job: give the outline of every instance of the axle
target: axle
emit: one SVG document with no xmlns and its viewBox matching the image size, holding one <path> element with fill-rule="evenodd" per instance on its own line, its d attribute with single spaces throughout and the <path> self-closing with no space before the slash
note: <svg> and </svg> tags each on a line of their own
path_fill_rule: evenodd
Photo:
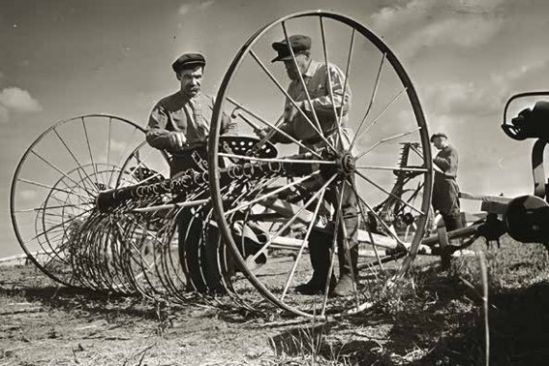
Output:
<svg viewBox="0 0 549 366">
<path fill-rule="evenodd" d="M 96 199 L 96 207 L 102 212 L 107 212 L 130 203 L 149 198 L 159 197 L 161 195 L 170 193 L 177 196 L 184 195 L 202 187 L 207 187 L 209 178 L 208 172 L 197 171 L 190 169 L 175 177 L 152 183 L 142 183 L 120 188 L 111 189 L 99 193 Z M 310 162 L 305 161 L 301 163 L 298 157 L 290 162 L 284 162 L 280 160 L 243 162 L 244 159 L 235 159 L 235 165 L 220 169 L 220 179 L 223 186 L 242 178 L 250 180 L 274 176 L 281 177 L 301 177 L 313 172 Z M 336 162 L 334 165 L 321 166 L 321 174 L 325 176 L 327 170 L 336 171 Z"/>
</svg>

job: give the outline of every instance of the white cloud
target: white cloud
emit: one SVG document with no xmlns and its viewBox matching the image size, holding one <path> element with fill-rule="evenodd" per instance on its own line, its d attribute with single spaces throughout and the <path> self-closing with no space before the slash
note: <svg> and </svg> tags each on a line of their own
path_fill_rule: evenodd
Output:
<svg viewBox="0 0 549 366">
<path fill-rule="evenodd" d="M 0 91 L 0 122 L 4 123 L 8 122 L 11 113 L 30 113 L 42 111 L 42 108 L 39 102 L 31 96 L 29 92 L 17 87 L 8 87 Z"/>
<path fill-rule="evenodd" d="M 549 59 L 534 60 L 527 62 L 525 62 L 520 65 L 502 72 L 501 70 L 490 75 L 491 80 L 499 90 L 512 90 L 513 86 L 520 83 L 522 80 L 534 77 L 539 77 L 539 75 L 546 75 L 549 70 Z"/>
<path fill-rule="evenodd" d="M 493 38 L 503 26 L 503 20 L 494 12 L 502 0 L 492 0 L 486 1 L 481 4 L 468 0 L 458 2 L 450 0 L 413 0 L 403 3 L 383 8 L 371 16 L 373 28 L 392 43 L 396 41 L 398 52 L 408 57 L 416 55 L 418 51 L 429 47 L 440 46 L 471 47 L 484 44 Z"/>
<path fill-rule="evenodd" d="M 185 4 L 181 5 L 178 11 L 179 14 L 182 15 L 186 15 L 192 9 L 191 4 Z"/>
<path fill-rule="evenodd" d="M 470 82 L 466 83 L 449 83 L 427 87 L 422 93 L 431 110 L 437 114 L 446 116 L 453 115 L 469 116 L 473 115 L 480 116 L 499 111 L 501 107 L 501 93 L 495 92 L 493 88 L 480 85 Z"/>
<path fill-rule="evenodd" d="M 421 100 L 426 109 L 429 120 L 436 121 L 436 125 L 440 128 L 451 128 L 462 123 L 468 123 L 479 118 L 498 116 L 502 113 L 505 102 L 511 95 L 517 92 L 531 90 L 528 86 L 532 79 L 539 79 L 539 75 L 545 75 L 549 70 L 549 60 L 534 60 L 503 72 L 494 72 L 482 80 L 462 82 L 448 82 L 441 84 L 429 84 L 421 87 Z"/>
<path fill-rule="evenodd" d="M 198 5 L 198 7 L 200 10 L 204 10 L 206 9 L 215 3 L 215 0 L 206 0 L 208 1 L 204 1 Z"/>
<path fill-rule="evenodd" d="M 9 87 L 0 91 L 0 104 L 9 109 L 18 112 L 36 112 L 41 110 L 41 107 L 37 100 L 32 97 L 28 91 L 21 89 L 17 87 Z"/>
<path fill-rule="evenodd" d="M 208 8 L 215 3 L 215 0 L 208 0 L 204 1 L 201 1 L 193 3 L 186 2 L 179 7 L 178 13 L 183 16 L 195 10 L 203 11 Z"/>
</svg>

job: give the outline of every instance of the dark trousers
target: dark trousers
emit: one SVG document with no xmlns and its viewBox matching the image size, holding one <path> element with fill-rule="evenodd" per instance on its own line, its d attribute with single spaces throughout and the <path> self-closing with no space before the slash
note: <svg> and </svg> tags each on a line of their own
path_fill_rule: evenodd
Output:
<svg viewBox="0 0 549 366">
<path fill-rule="evenodd" d="M 339 221 L 337 236 L 338 258 L 340 269 L 340 277 L 346 275 L 357 276 L 358 249 L 357 241 L 358 229 L 357 202 L 356 196 L 349 185 L 346 186 L 342 196 L 341 210 L 342 216 Z M 331 262 L 330 251 L 334 238 L 334 230 L 325 231 L 316 229 L 311 232 L 309 239 L 309 250 L 311 262 L 313 269 L 313 281 L 322 283 L 327 280 Z M 334 225 L 337 215 L 337 210 L 339 206 L 339 192 L 332 188 L 326 191 L 325 197 L 325 201 L 334 207 L 335 212 L 334 219 Z"/>
<path fill-rule="evenodd" d="M 443 218 L 447 231 L 451 231 L 463 227 L 463 223 L 461 219 L 460 211 L 459 192 L 459 188 L 455 179 L 456 178 L 445 177 L 437 173 L 435 176 L 433 187 L 432 202 L 434 210 L 438 210 Z"/>
<path fill-rule="evenodd" d="M 461 215 L 459 212 L 456 214 L 443 214 L 441 213 L 447 231 L 450 231 L 458 229 L 464 227 Z"/>
</svg>

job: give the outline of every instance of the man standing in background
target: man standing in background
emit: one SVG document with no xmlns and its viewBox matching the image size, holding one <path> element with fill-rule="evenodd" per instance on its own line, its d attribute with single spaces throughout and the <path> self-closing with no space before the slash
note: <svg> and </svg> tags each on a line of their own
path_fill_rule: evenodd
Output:
<svg viewBox="0 0 549 366">
<path fill-rule="evenodd" d="M 458 154 L 456 149 L 448 143 L 448 138 L 446 134 L 442 133 L 434 133 L 430 140 L 439 151 L 433 161 L 436 167 L 433 189 L 432 200 L 432 204 L 435 211 L 439 211 L 444 221 L 447 231 L 451 231 L 463 227 L 463 224 L 460 213 L 459 188 L 456 181 L 458 168 Z"/>
</svg>

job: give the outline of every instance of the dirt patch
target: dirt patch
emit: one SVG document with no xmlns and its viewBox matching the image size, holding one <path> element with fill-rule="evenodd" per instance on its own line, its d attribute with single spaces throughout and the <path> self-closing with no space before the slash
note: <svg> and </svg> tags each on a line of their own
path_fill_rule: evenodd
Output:
<svg viewBox="0 0 549 366">
<path fill-rule="evenodd" d="M 176 306 L 150 302 L 137 297 L 127 297 L 58 286 L 31 266 L 0 267 L 0 365 L 311 365 L 484 365 L 484 326 L 481 308 L 480 285 L 476 258 L 455 259 L 449 271 L 441 272 L 434 266 L 418 266 L 412 276 L 370 310 L 353 317 L 330 323 L 292 318 L 285 318 L 266 312 L 253 314 L 237 308 L 217 308 L 206 306 Z M 549 276 L 547 255 L 543 246 L 519 244 L 507 239 L 500 248 L 488 248 L 478 243 L 474 249 L 483 250 L 488 258 L 490 285 L 490 356 L 492 365 L 545 365 L 549 352 L 546 342 L 549 337 Z"/>
</svg>

